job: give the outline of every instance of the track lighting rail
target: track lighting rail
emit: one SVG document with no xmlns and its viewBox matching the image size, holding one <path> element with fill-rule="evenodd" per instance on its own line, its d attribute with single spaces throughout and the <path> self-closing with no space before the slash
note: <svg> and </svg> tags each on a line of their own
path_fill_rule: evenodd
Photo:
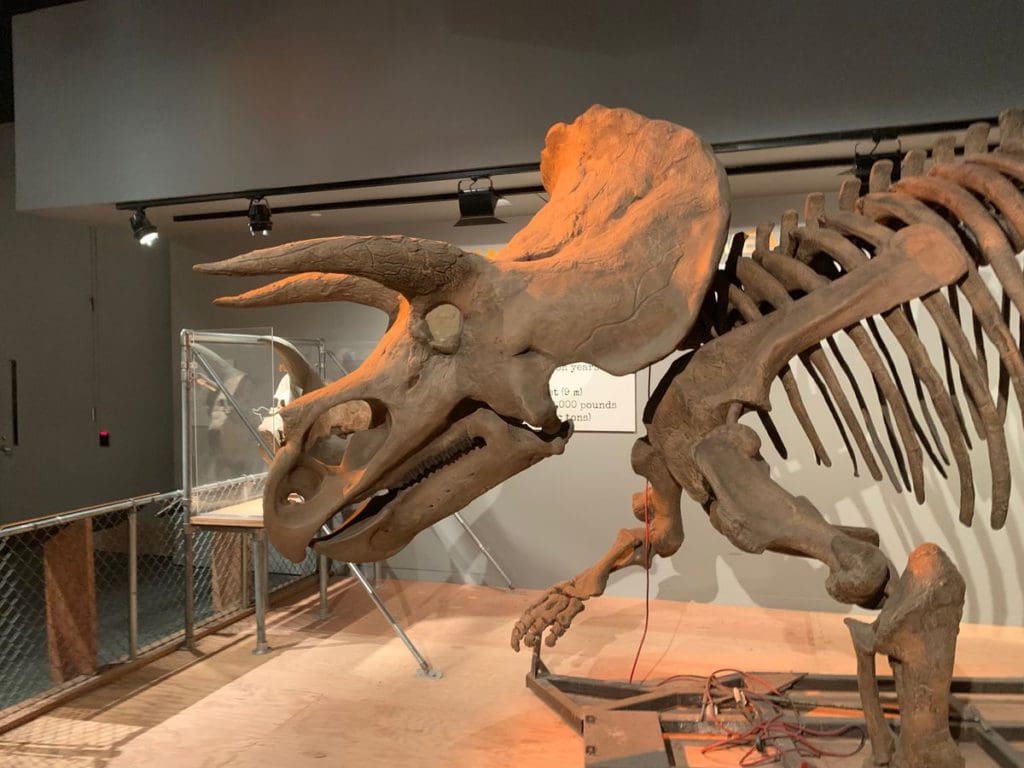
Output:
<svg viewBox="0 0 1024 768">
<path fill-rule="evenodd" d="M 115 207 L 119 210 L 143 210 L 147 208 L 189 205 L 234 200 L 252 200 L 275 196 L 296 195 L 519 174 L 534 173 L 539 170 L 539 163 L 533 162 L 339 181 L 263 188 L 120 202 Z M 789 148 L 845 141 L 869 140 L 876 143 L 904 136 L 959 131 L 976 122 L 998 123 L 996 116 L 969 119 L 883 126 L 757 139 L 712 143 L 712 149 L 719 154 Z M 276 206 L 273 211 L 280 214 L 347 209 L 457 200 L 458 192 Z M 727 173 L 734 176 L 763 173 L 828 168 L 850 164 L 853 158 L 833 156 L 822 158 L 741 164 L 727 168 Z M 174 222 L 185 222 L 246 217 L 247 209 L 174 215 Z M 538 185 L 500 189 L 501 196 L 541 193 L 544 189 Z"/>
<path fill-rule="evenodd" d="M 454 201 L 459 197 L 457 192 L 383 198 L 373 198 L 320 203 L 301 204 L 288 206 L 275 206 L 274 214 L 282 214 L 351 209 L 395 205 L 405 205 L 419 203 Z M 245 210 L 218 211 L 190 214 L 180 214 L 173 217 L 174 222 L 188 222 L 234 218 L 243 218 L 248 215 Z M 546 191 L 539 185 L 506 188 L 501 189 L 502 196 L 511 196 L 527 194 L 541 194 Z"/>
<path fill-rule="evenodd" d="M 129 210 L 205 203 L 241 199 L 249 200 L 273 196 L 304 194 L 440 181 L 466 179 L 474 176 L 479 177 L 537 172 L 540 163 L 501 165 L 461 170 L 455 170 L 310 184 L 275 187 L 154 199 L 138 201 L 120 202 L 114 206 L 119 210 Z M 274 208 L 278 212 L 284 209 Z"/>
</svg>

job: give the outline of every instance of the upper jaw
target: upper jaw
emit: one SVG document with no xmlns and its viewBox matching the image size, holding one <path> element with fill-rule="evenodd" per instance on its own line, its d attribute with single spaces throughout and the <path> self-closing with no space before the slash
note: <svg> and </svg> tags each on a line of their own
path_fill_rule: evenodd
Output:
<svg viewBox="0 0 1024 768">
<path fill-rule="evenodd" d="M 317 468 L 320 475 L 319 487 L 299 505 L 283 503 L 291 488 L 290 475 L 294 468 L 320 464 L 304 458 L 294 445 L 286 446 L 273 465 L 265 498 L 265 524 L 276 547 L 288 558 L 301 561 L 307 545 L 314 545 L 322 554 L 351 538 L 369 539 L 379 527 L 392 520 L 396 511 L 412 505 L 405 502 L 413 498 L 431 498 L 431 513 L 444 518 L 504 479 L 547 456 L 561 453 L 571 432 L 571 423 L 564 423 L 556 434 L 537 433 L 526 425 L 509 422 L 490 409 L 482 407 L 465 416 L 392 467 L 373 473 L 365 472 L 352 485 L 345 482 L 340 473 L 322 465 Z M 467 490 L 473 494 L 446 513 L 438 506 L 466 495 Z M 331 530 L 321 530 L 340 511 L 344 511 L 344 520 Z"/>
</svg>

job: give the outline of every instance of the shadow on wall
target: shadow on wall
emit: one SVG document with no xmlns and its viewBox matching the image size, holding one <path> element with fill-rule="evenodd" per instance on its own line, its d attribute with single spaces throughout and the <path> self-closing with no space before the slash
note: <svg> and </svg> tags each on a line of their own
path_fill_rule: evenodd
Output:
<svg viewBox="0 0 1024 768">
<path fill-rule="evenodd" d="M 825 567 L 811 560 L 772 553 L 756 555 L 739 551 L 726 539 L 715 532 L 707 522 L 711 535 L 699 543 L 688 540 L 683 549 L 671 559 L 671 567 L 677 570 L 674 575 L 659 579 L 654 598 L 710 603 L 717 602 L 723 592 L 739 589 L 748 596 L 750 602 L 761 607 L 787 609 L 813 609 L 847 613 L 852 608 L 830 599 L 823 586 L 828 573 Z M 723 579 L 732 582 L 727 590 L 722 583 Z M 731 598 L 722 602 L 736 602 Z"/>
</svg>

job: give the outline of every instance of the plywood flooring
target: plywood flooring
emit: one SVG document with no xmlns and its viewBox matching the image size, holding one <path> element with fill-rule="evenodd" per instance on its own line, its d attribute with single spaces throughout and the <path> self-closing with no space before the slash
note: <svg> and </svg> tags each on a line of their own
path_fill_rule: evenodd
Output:
<svg viewBox="0 0 1024 768">
<path fill-rule="evenodd" d="M 510 651 L 507 637 L 515 620 L 537 592 L 419 582 L 387 581 L 379 590 L 421 651 L 445 674 L 440 681 L 417 676 L 414 661 L 358 586 L 345 578 L 331 585 L 332 618 L 317 622 L 314 596 L 275 609 L 270 618 L 271 655 L 252 656 L 252 626 L 247 621 L 202 641 L 198 658 L 182 650 L 0 737 L 0 765 L 4 768 L 274 768 L 412 766 L 419 768 L 583 766 L 581 738 L 524 688 L 529 656 Z M 653 601 L 649 632 L 638 672 L 653 682 L 676 673 L 707 673 L 719 667 L 853 673 L 854 661 L 841 615 Z M 545 654 L 546 663 L 559 673 L 620 679 L 627 677 L 644 617 L 642 600 L 604 597 L 591 603 L 558 648 Z M 1024 676 L 1024 629 L 963 626 L 957 675 Z M 702 759 L 697 754 L 689 765 L 736 765 L 736 755 Z"/>
</svg>

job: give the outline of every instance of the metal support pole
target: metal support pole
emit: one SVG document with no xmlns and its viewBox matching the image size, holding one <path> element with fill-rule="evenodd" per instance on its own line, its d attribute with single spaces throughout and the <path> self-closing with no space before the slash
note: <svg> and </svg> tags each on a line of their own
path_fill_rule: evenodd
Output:
<svg viewBox="0 0 1024 768">
<path fill-rule="evenodd" d="M 380 561 L 373 561 L 373 582 L 375 586 L 379 586 L 383 580 L 383 563 Z"/>
<path fill-rule="evenodd" d="M 327 350 L 326 354 L 328 358 L 332 361 L 342 377 L 350 373 L 337 357 L 331 350 Z"/>
<path fill-rule="evenodd" d="M 187 513 L 183 528 L 184 544 L 185 593 L 184 600 L 185 646 L 190 651 L 195 651 L 195 622 L 194 599 L 194 528 L 188 521 Z"/>
<path fill-rule="evenodd" d="M 193 375 L 191 349 L 192 339 L 192 332 L 184 328 L 180 335 L 180 448 L 182 487 L 183 533 L 185 583 L 184 588 L 184 609 L 185 647 L 190 651 L 195 651 L 194 557 L 194 530 L 190 522 L 192 509 L 192 415 Z"/>
<path fill-rule="evenodd" d="M 245 544 L 244 537 L 240 537 L 240 541 L 238 543 L 240 547 L 240 573 L 239 575 L 241 588 L 240 603 L 240 607 L 247 607 L 250 602 L 250 573 L 251 567 L 249 549 Z"/>
<path fill-rule="evenodd" d="M 357 579 L 377 608 L 382 614 L 416 660 L 420 667 L 419 674 L 433 678 L 440 678 L 443 674 L 431 666 L 414 645 L 388 609 L 365 576 L 358 567 L 353 564 L 349 564 L 352 575 Z"/>
<path fill-rule="evenodd" d="M 327 382 L 327 357 L 326 342 L 322 337 L 317 340 L 318 362 L 318 372 L 322 381 Z"/>
<path fill-rule="evenodd" d="M 512 581 L 487 548 L 482 541 L 472 529 L 458 511 L 454 515 L 455 519 L 461 524 L 480 550 L 500 574 L 507 584 L 509 591 L 514 589 Z"/>
<path fill-rule="evenodd" d="M 134 504 L 128 516 L 128 566 L 129 616 L 128 634 L 129 646 L 129 658 L 134 660 L 138 654 L 138 507 Z"/>
<path fill-rule="evenodd" d="M 257 655 L 266 654 L 272 650 L 267 641 L 266 634 L 266 623 L 268 567 L 268 563 L 265 532 L 262 528 L 254 530 L 252 536 L 256 635 L 257 645 L 253 652 Z"/>
<path fill-rule="evenodd" d="M 328 602 L 327 591 L 330 572 L 330 560 L 324 555 L 319 555 L 318 561 L 319 581 L 319 603 L 318 620 L 324 620 L 330 617 L 331 613 Z"/>
</svg>

